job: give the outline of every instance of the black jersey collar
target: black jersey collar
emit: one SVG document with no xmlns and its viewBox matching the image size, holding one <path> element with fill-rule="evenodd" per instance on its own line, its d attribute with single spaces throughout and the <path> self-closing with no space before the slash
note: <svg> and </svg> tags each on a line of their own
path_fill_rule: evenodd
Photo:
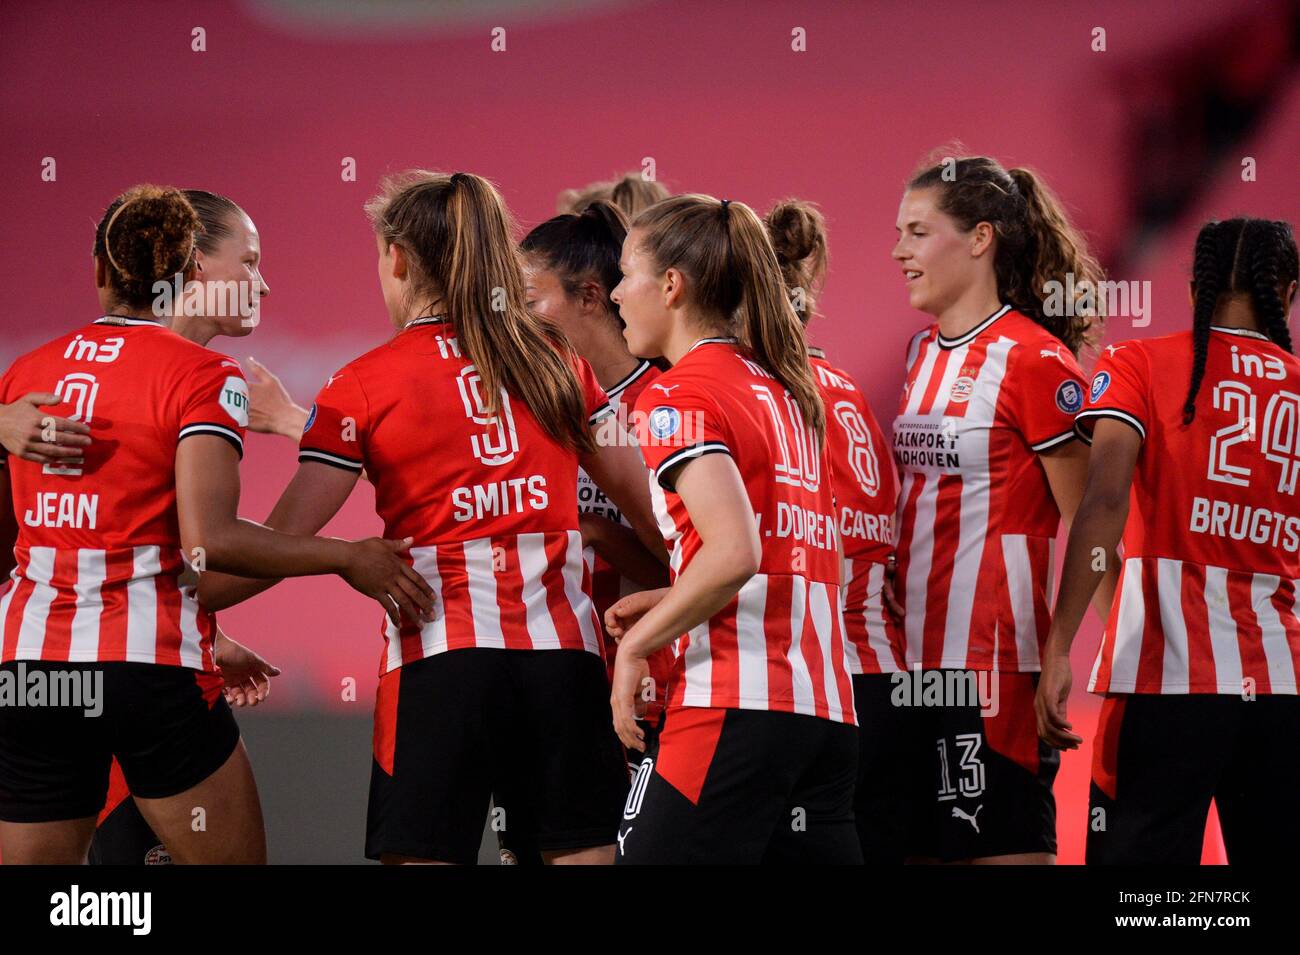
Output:
<svg viewBox="0 0 1300 955">
<path fill-rule="evenodd" d="M 1003 304 L 998 310 L 962 335 L 952 338 L 948 338 L 939 332 L 937 336 L 937 343 L 940 348 L 951 349 L 967 344 L 988 328 L 1001 317 L 1011 310 L 1011 306 Z"/>
</svg>

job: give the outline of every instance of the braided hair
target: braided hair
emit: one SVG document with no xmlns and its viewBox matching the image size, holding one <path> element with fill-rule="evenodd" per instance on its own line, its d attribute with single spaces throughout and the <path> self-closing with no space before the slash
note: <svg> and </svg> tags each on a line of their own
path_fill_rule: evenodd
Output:
<svg viewBox="0 0 1300 955">
<path fill-rule="evenodd" d="M 1270 340 L 1288 352 L 1293 350 L 1283 293 L 1297 279 L 1300 263 L 1291 226 L 1287 222 L 1250 218 L 1206 222 L 1197 236 L 1193 257 L 1192 281 L 1193 301 L 1193 368 L 1184 409 L 1183 424 L 1190 424 L 1195 417 L 1195 401 L 1204 377 L 1211 327 L 1221 298 L 1225 295 L 1243 294 L 1248 296 L 1257 323 Z"/>
</svg>

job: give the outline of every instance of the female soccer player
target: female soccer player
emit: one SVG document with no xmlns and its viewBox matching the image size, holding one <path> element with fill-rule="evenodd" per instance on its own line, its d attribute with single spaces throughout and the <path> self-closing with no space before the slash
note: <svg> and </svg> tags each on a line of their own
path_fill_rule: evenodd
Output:
<svg viewBox="0 0 1300 955">
<path fill-rule="evenodd" d="M 901 200 L 894 257 L 903 269 L 910 305 L 936 320 L 912 339 L 907 354 L 907 375 L 894 427 L 894 452 L 901 474 L 895 590 L 902 614 L 908 666 L 920 669 L 898 683 L 895 705 L 917 707 L 911 713 L 915 823 L 912 856 L 949 861 L 1052 863 L 1056 850 L 1053 782 L 1060 756 L 1037 740 L 1033 715 L 1034 688 L 1047 626 L 1053 547 L 1060 520 L 1071 520 L 1085 481 L 1088 448 L 1073 439 L 1073 418 L 1083 405 L 1084 384 L 1075 354 L 1099 335 L 1100 319 L 1083 295 L 1102 273 L 1048 188 L 1028 169 L 1006 170 L 987 156 L 944 160 L 913 175 Z"/>
<path fill-rule="evenodd" d="M 0 477 L 0 491 L 14 503 L 0 514 L 0 553 L 16 579 L 0 603 L 0 664 L 12 681 L 51 680 L 91 687 L 78 706 L 0 707 L 0 848 L 7 863 L 83 861 L 105 796 L 111 759 L 117 757 L 143 814 L 178 862 L 262 862 L 266 841 L 252 772 L 214 669 L 211 619 L 179 579 L 185 563 L 260 576 L 339 573 L 359 590 L 415 618 L 430 607 L 426 585 L 395 554 L 399 541 L 346 542 L 284 535 L 237 519 L 238 463 L 246 417 L 245 389 L 237 365 L 172 333 L 155 313 L 155 283 L 190 277 L 199 222 L 191 205 L 178 190 L 141 185 L 113 201 L 97 228 L 94 250 L 102 318 L 17 359 L 0 382 L 0 402 L 37 390 L 68 400 L 93 437 L 77 466 L 11 461 Z M 204 808 L 203 826 L 195 826 L 194 807 Z"/>
<path fill-rule="evenodd" d="M 641 449 L 653 474 L 656 511 L 672 556 L 673 585 L 639 619 L 627 610 L 641 594 L 615 606 L 606 617 L 621 638 L 611 699 L 615 726 L 626 747 L 642 750 L 646 741 L 635 720 L 650 654 L 675 642 L 677 655 L 660 736 L 632 783 L 619 836 L 619 862 L 862 861 L 853 830 L 853 792 L 857 759 L 851 680 L 846 666 L 833 500 L 823 443 L 826 417 L 807 357 L 802 328 L 788 301 L 775 255 L 759 217 L 742 204 L 691 195 L 665 200 L 639 215 L 624 245 L 621 282 L 614 291 L 633 354 L 663 356 L 673 365 L 636 403 Z"/>
<path fill-rule="evenodd" d="M 195 239 L 194 276 L 186 289 L 199 294 L 188 296 L 171 320 L 171 330 L 185 339 L 204 346 L 216 336 L 247 336 L 257 324 L 256 306 L 270 291 L 261 274 L 260 236 L 250 217 L 231 199 L 203 190 L 181 190 L 198 217 L 199 229 Z M 92 864 L 131 865 L 163 863 L 171 858 L 131 798 L 120 766 L 115 759 L 111 767 L 107 801 L 100 813 L 88 857 Z M 217 626 L 214 631 L 213 653 L 227 703 L 235 707 L 256 706 L 265 699 L 279 670 L 248 648 L 231 639 Z M 250 386 L 250 431 L 259 412 L 256 390 Z"/>
<path fill-rule="evenodd" d="M 640 456 L 609 429 L 618 427 L 591 370 L 550 322 L 529 311 L 506 208 L 492 185 L 476 175 L 416 172 L 386 182 L 368 208 L 376 231 L 381 289 L 397 336 L 338 371 L 319 394 L 300 448 L 300 468 L 267 523 L 293 532 L 322 527 L 344 503 L 364 467 L 375 486 L 377 508 L 386 525 L 416 539 L 413 561 L 438 595 L 437 615 L 422 625 L 387 626 L 377 706 L 366 855 L 387 862 L 474 862 L 491 792 L 520 793 L 508 810 L 521 814 L 550 861 L 609 862 L 627 781 L 617 741 L 609 730 L 606 679 L 578 529 L 577 472 L 581 465 L 651 546 L 659 547 Z M 266 585 L 204 578 L 203 604 L 218 609 Z"/>
<path fill-rule="evenodd" d="M 631 355 L 623 336 L 623 324 L 609 296 L 621 277 L 618 266 L 628 222 L 616 205 L 597 199 L 580 214 L 560 215 L 534 228 L 521 243 L 529 308 L 556 323 L 580 357 L 587 361 L 625 429 L 630 425 L 630 412 L 640 394 L 660 376 L 660 370 L 648 360 Z M 667 584 L 666 570 L 656 556 L 644 548 L 629 525 L 600 488 L 580 468 L 578 494 L 584 537 L 597 552 L 592 584 L 594 604 L 601 620 L 609 607 L 628 592 Z M 615 644 L 607 641 L 608 664 L 612 675 Z"/>
<path fill-rule="evenodd" d="M 535 227 L 521 243 L 528 308 L 556 323 L 578 355 L 587 361 L 609 399 L 621 428 L 630 428 L 630 412 L 642 391 L 660 376 L 659 367 L 630 353 L 622 333 L 623 324 L 608 296 L 621 277 L 617 266 L 628 227 L 623 212 L 609 201 L 595 199 L 580 213 L 559 215 Z M 602 489 L 580 468 L 577 492 L 584 551 L 590 570 L 593 602 L 602 627 L 607 668 L 612 679 L 617 644 L 603 627 L 604 613 L 624 595 L 667 584 L 667 571 L 659 556 L 646 550 L 629 524 Z M 535 846 L 535 834 L 524 829 L 522 816 L 509 810 L 519 800 L 514 793 L 494 792 L 494 806 L 506 810 L 507 825 L 498 832 L 502 858 L 509 864 L 539 864 L 543 858 Z M 648 687 L 643 729 L 652 734 L 658 721 L 672 658 L 667 649 L 652 660 L 652 685 Z M 640 753 L 628 752 L 629 770 L 634 773 Z"/>
<path fill-rule="evenodd" d="M 1293 797 L 1298 788 L 1300 625 L 1295 601 L 1300 549 L 1300 362 L 1292 355 L 1288 316 L 1297 290 L 1297 246 L 1286 222 L 1239 218 L 1205 224 L 1196 239 L 1192 275 L 1193 322 L 1191 331 L 1108 346 L 1099 362 L 1077 428 L 1093 445 L 1086 489 L 1071 531 L 1036 704 L 1041 737 L 1051 746 L 1074 749 L 1081 741 L 1066 718 L 1070 646 L 1098 579 L 1094 553 L 1111 553 L 1123 534 L 1123 562 L 1119 587 L 1088 688 L 1104 696 L 1094 748 L 1087 850 L 1088 864 L 1196 864 L 1200 858 L 1209 804 L 1215 800 L 1230 863 L 1252 864 L 1300 853 L 1300 826 Z"/>
<path fill-rule="evenodd" d="M 868 864 L 901 864 L 906 854 L 905 836 L 910 808 L 896 778 L 906 771 L 906 734 L 900 726 L 906 711 L 890 703 L 896 682 L 891 675 L 905 670 L 902 632 L 884 605 L 883 594 L 887 566 L 893 559 L 893 530 L 898 484 L 888 446 L 876 418 L 849 373 L 831 365 L 822 349 L 808 346 L 811 364 L 826 410 L 828 456 L 842 556 L 841 590 L 848 665 L 852 678 L 859 734 L 859 761 L 855 800 L 857 828 L 864 859 Z M 828 261 L 825 221 L 819 210 L 809 203 L 791 199 L 776 204 L 764 219 L 795 311 L 806 327 L 815 312 Z"/>
<path fill-rule="evenodd" d="M 668 197 L 670 193 L 663 185 L 655 181 L 645 179 L 640 172 L 629 172 L 610 182 L 593 182 L 580 189 L 567 189 L 560 194 L 557 201 L 557 213 L 581 214 L 588 206 L 597 201 L 607 201 L 619 208 L 631 220 L 646 208 Z"/>
</svg>

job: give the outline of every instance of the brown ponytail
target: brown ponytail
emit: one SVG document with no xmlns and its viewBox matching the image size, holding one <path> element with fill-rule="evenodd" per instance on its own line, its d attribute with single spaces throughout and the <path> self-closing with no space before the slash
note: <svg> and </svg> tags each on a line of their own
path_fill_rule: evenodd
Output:
<svg viewBox="0 0 1300 955">
<path fill-rule="evenodd" d="M 825 412 L 810 368 L 803 328 L 790 303 L 775 252 L 764 225 L 751 208 L 740 202 L 721 202 L 709 196 L 682 195 L 661 202 L 640 213 L 631 227 L 641 232 L 641 246 L 662 271 L 675 267 L 688 278 L 694 302 L 702 312 L 715 316 L 720 330 L 736 337 L 744 353 L 772 375 L 793 395 L 806 425 L 823 441 L 825 437 Z"/>
<path fill-rule="evenodd" d="M 812 316 L 816 298 L 819 294 L 828 264 L 828 250 L 824 217 L 814 204 L 796 199 L 787 199 L 776 204 L 768 213 L 764 221 L 781 269 L 782 277 L 799 318 L 806 325 Z"/>
<path fill-rule="evenodd" d="M 501 390 L 523 401 L 545 431 L 566 446 L 584 454 L 595 450 L 582 390 L 574 370 L 575 354 L 559 328 L 526 308 L 525 286 L 511 238 L 512 224 L 509 213 L 495 188 L 486 179 L 467 173 L 444 174 L 417 170 L 386 179 L 366 209 L 383 241 L 400 246 L 411 261 L 414 292 L 430 301 L 441 297 L 444 312 L 483 382 L 483 396 L 490 414 L 498 412 Z"/>
<path fill-rule="evenodd" d="M 1096 347 L 1104 328 L 1104 303 L 1100 285 L 1106 275 L 1088 249 L 1085 238 L 1070 222 L 1060 202 L 1042 180 L 1027 168 L 1006 170 L 993 158 L 979 156 L 943 160 L 918 171 L 907 184 L 908 189 L 933 188 L 939 191 L 938 208 L 956 221 L 963 232 L 988 221 L 997 235 L 994 264 L 999 298 L 1047 329 L 1077 355 L 1085 347 Z M 1050 283 L 1058 283 L 1062 289 L 1074 288 L 1074 298 L 1059 316 L 1048 304 Z M 1086 300 L 1090 288 L 1093 305 Z"/>
<path fill-rule="evenodd" d="M 629 219 L 633 219 L 646 208 L 669 197 L 670 193 L 665 187 L 656 181 L 645 179 L 640 172 L 628 172 L 616 180 L 593 182 L 580 189 L 565 190 L 558 199 L 557 208 L 560 213 L 580 214 L 594 202 L 607 201 L 618 207 Z"/>
<path fill-rule="evenodd" d="M 183 193 L 178 189 L 145 184 L 136 186 L 115 198 L 97 225 L 92 255 L 107 262 L 109 286 L 120 304 L 134 310 L 148 309 L 157 297 L 154 283 L 167 281 L 191 268 L 197 233 L 202 229 L 197 214 Z"/>
</svg>

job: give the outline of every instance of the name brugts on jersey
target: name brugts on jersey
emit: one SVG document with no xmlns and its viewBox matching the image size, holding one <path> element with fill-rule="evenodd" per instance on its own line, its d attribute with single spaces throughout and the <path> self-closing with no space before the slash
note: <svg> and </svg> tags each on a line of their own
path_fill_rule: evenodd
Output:
<svg viewBox="0 0 1300 955">
<path fill-rule="evenodd" d="M 58 529 L 96 530 L 99 499 L 97 494 L 38 492 L 33 507 L 27 510 L 24 516 L 24 523 L 30 527 L 44 527 Z"/>
<path fill-rule="evenodd" d="M 549 499 L 545 476 L 533 475 L 526 478 L 515 478 L 496 482 L 458 487 L 452 491 L 453 516 L 459 523 L 533 510 L 540 511 L 547 509 Z"/>
<path fill-rule="evenodd" d="M 1300 550 L 1300 516 L 1284 514 L 1269 509 L 1198 497 L 1194 498 L 1189 524 L 1189 531 L 1196 533 L 1265 545 L 1294 553 Z"/>
</svg>

